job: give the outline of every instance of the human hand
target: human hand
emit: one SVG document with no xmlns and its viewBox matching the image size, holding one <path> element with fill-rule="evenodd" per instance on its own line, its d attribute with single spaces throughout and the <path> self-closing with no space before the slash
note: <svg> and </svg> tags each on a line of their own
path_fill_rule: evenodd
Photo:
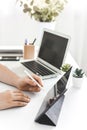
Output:
<svg viewBox="0 0 87 130">
<path fill-rule="evenodd" d="M 6 91 L 1 93 L 0 94 L 0 110 L 1 110 L 14 107 L 21 107 L 27 105 L 30 100 L 31 99 L 20 91 L 18 90 L 13 91 L 9 90 Z"/>
<path fill-rule="evenodd" d="M 18 81 L 17 89 L 18 87 L 18 89 L 27 91 L 32 92 L 39 92 L 41 90 L 34 81 L 27 76 L 23 78 L 19 78 Z M 32 76 L 42 87 L 43 85 L 42 81 L 40 77 L 34 74 Z"/>
</svg>

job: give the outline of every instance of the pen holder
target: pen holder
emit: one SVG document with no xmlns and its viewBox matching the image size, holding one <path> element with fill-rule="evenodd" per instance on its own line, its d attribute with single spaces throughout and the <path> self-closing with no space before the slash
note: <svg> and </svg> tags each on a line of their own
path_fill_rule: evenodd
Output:
<svg viewBox="0 0 87 130">
<path fill-rule="evenodd" d="M 23 55 L 24 59 L 34 59 L 35 51 L 35 46 L 33 45 L 24 45 L 24 57 Z"/>
</svg>

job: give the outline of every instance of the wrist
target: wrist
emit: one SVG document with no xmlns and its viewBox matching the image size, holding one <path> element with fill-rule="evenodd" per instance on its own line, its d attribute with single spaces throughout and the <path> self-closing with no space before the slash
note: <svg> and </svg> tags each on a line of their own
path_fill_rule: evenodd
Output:
<svg viewBox="0 0 87 130">
<path fill-rule="evenodd" d="M 24 78 L 20 77 L 18 77 L 16 81 L 15 87 L 20 90 L 22 90 L 22 87 L 24 83 Z"/>
<path fill-rule="evenodd" d="M 18 76 L 14 77 L 14 79 L 12 85 L 17 88 L 19 88 L 19 82 L 20 78 L 21 77 Z"/>
</svg>

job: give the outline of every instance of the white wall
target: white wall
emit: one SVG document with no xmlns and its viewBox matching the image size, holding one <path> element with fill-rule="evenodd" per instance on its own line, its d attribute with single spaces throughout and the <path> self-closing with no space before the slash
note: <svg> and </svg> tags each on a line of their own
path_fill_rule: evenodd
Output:
<svg viewBox="0 0 87 130">
<path fill-rule="evenodd" d="M 4 3 L 7 3 L 4 0 L 3 7 L 3 9 L 1 4 L 0 9 L 0 46 L 3 45 L 20 45 L 24 44 L 25 37 L 26 38 L 28 38 L 30 42 L 34 39 L 37 34 L 35 34 L 37 33 L 33 30 L 38 27 L 36 25 L 35 27 L 35 22 L 28 17 L 28 14 L 24 14 L 21 7 L 17 4 L 16 3 L 15 4 L 16 0 L 6 0 L 8 2 L 7 5 L 8 5 L 9 2 L 9 6 L 9 7 L 5 9 L 4 7 Z M 0 1 L 1 3 L 1 0 Z"/>
<path fill-rule="evenodd" d="M 86 44 L 87 40 L 86 36 L 87 34 L 87 11 L 86 6 L 87 8 L 87 2 L 84 0 L 69 0 L 69 1 L 63 13 L 58 17 L 57 22 L 55 29 L 57 31 L 62 32 L 71 36 L 70 51 L 74 58 L 81 68 L 83 68 L 83 69 L 87 74 L 87 57 L 86 59 L 87 51 L 87 42 Z"/>
</svg>

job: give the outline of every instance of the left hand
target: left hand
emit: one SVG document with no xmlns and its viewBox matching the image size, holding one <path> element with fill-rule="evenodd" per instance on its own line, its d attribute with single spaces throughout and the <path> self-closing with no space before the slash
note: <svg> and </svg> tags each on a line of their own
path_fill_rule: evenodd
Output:
<svg viewBox="0 0 87 130">
<path fill-rule="evenodd" d="M 31 80 L 28 76 L 27 76 L 23 78 L 19 78 L 18 80 L 18 84 L 17 87 L 19 90 L 23 90 L 31 92 L 39 92 L 41 89 L 37 86 L 35 82 Z M 43 88 L 43 84 L 42 81 L 40 77 L 34 74 L 32 76 Z"/>
</svg>

